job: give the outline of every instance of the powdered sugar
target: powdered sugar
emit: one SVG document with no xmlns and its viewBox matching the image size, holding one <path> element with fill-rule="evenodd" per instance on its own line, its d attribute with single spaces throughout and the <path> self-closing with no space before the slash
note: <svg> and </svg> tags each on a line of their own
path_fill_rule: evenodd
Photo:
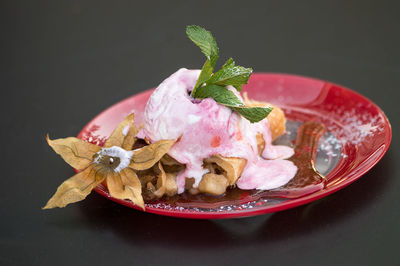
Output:
<svg viewBox="0 0 400 266">
<path fill-rule="evenodd" d="M 325 107 L 333 112 L 331 114 L 333 118 L 337 118 L 336 123 L 328 124 L 328 130 L 335 133 L 334 134 L 338 137 L 354 145 L 359 145 L 363 143 L 366 138 L 374 136 L 374 134 L 382 131 L 383 129 L 382 117 L 374 114 L 368 111 L 369 106 L 366 106 L 361 103 L 357 103 L 352 109 L 347 109 L 343 107 L 335 107 L 328 105 Z M 365 112 L 361 112 L 359 111 L 365 109 Z"/>
</svg>

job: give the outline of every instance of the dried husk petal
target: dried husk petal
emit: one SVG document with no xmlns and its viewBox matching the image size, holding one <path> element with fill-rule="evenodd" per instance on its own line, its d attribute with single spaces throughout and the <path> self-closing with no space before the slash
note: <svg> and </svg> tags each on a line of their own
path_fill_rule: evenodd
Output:
<svg viewBox="0 0 400 266">
<path fill-rule="evenodd" d="M 174 158 L 167 154 L 166 154 L 160 159 L 161 163 L 165 166 L 172 166 L 177 165 L 181 166 L 183 164 L 181 164 L 176 160 Z"/>
<path fill-rule="evenodd" d="M 148 182 L 146 186 L 146 188 L 150 193 L 154 194 L 154 192 L 156 189 L 154 185 L 150 182 Z M 155 195 L 152 195 L 152 199 L 154 196 Z"/>
<path fill-rule="evenodd" d="M 135 172 L 128 167 L 118 172 L 111 172 L 107 177 L 107 187 L 112 197 L 124 200 L 129 199 L 135 204 L 139 206 L 144 210 L 145 208 L 143 199 L 142 194 L 142 190 L 141 183 Z"/>
<path fill-rule="evenodd" d="M 174 140 L 162 140 L 144 147 L 138 150 L 135 150 L 130 163 L 129 167 L 136 170 L 145 170 L 150 168 L 156 164 L 169 150 L 175 142 Z"/>
<path fill-rule="evenodd" d="M 142 186 L 143 187 L 145 187 L 147 183 L 157 183 L 154 181 L 157 177 L 157 175 L 155 173 L 143 175 L 139 175 L 139 173 L 136 174 L 138 175 L 140 182 L 141 180 Z"/>
<path fill-rule="evenodd" d="M 156 198 L 159 198 L 165 195 L 170 196 L 176 195 L 178 190 L 177 184 L 176 181 L 178 173 L 179 172 L 167 173 L 165 171 L 163 166 L 160 161 L 157 166 L 158 170 L 157 173 L 154 172 L 155 175 L 157 175 L 157 179 L 156 188 L 153 193 Z"/>
<path fill-rule="evenodd" d="M 166 183 L 167 177 L 165 172 L 162 166 L 161 162 L 158 162 L 158 167 L 160 171 L 160 174 L 159 172 L 156 186 L 157 184 L 157 189 L 158 190 L 154 191 L 154 195 L 158 198 L 162 197 L 165 193 L 166 189 Z"/>
<path fill-rule="evenodd" d="M 165 195 L 170 196 L 176 195 L 178 191 L 178 187 L 176 181 L 177 177 L 177 173 L 166 173 L 165 193 Z"/>
<path fill-rule="evenodd" d="M 98 185 L 104 180 L 106 170 L 98 165 L 91 165 L 83 171 L 77 174 L 63 182 L 58 188 L 56 192 L 43 208 L 44 209 L 49 209 L 53 208 L 58 207 L 62 208 L 71 203 L 77 202 L 85 199 L 88 194 Z"/>
<path fill-rule="evenodd" d="M 136 136 L 138 132 L 138 130 L 135 125 L 134 122 L 134 114 L 132 113 L 125 118 L 114 130 L 106 141 L 104 145 L 105 149 L 114 146 L 118 146 L 122 148 L 127 150 L 131 150 L 136 140 Z"/>
<path fill-rule="evenodd" d="M 51 146 L 54 151 L 58 154 L 70 165 L 74 168 L 80 171 L 88 167 L 92 163 L 93 159 L 93 155 L 99 151 L 102 148 L 96 145 L 95 145 L 74 137 L 63 138 L 54 140 L 51 140 L 47 134 L 46 139 L 47 143 Z"/>
<path fill-rule="evenodd" d="M 214 155 L 209 158 L 205 159 L 205 163 L 215 163 L 224 170 L 223 176 L 224 175 L 225 176 L 227 180 L 229 185 L 234 185 L 241 174 L 245 166 L 246 166 L 247 160 L 242 158 L 230 157 L 226 157 L 219 155 Z M 204 180 L 204 175 L 203 178 Z"/>
<path fill-rule="evenodd" d="M 221 195 L 225 193 L 226 189 L 229 185 L 229 183 L 227 179 L 226 179 L 224 175 L 221 175 L 210 173 L 203 175 L 202 179 L 199 184 L 198 189 L 200 192 L 215 195 Z"/>
<path fill-rule="evenodd" d="M 164 169 L 166 173 L 174 173 L 176 174 L 184 169 L 185 169 L 185 165 L 180 163 L 169 155 L 167 154 L 165 154 L 160 160 Z"/>
</svg>

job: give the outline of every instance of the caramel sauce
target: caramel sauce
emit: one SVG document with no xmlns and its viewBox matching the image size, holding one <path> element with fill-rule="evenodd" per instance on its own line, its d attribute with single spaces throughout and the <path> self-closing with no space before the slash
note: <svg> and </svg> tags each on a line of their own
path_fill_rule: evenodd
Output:
<svg viewBox="0 0 400 266">
<path fill-rule="evenodd" d="M 282 187 L 266 192 L 270 196 L 275 196 L 287 198 L 296 198 L 319 190 L 324 188 L 326 181 L 325 177 L 317 171 L 314 164 L 317 153 L 318 143 L 319 139 L 325 134 L 326 130 L 325 125 L 315 122 L 306 122 L 299 127 L 296 140 L 296 145 L 294 151 L 294 155 L 288 159 L 294 163 L 297 166 L 298 170 L 294 178 Z"/>
<path fill-rule="evenodd" d="M 173 206 L 207 208 L 216 208 L 225 205 L 241 204 L 262 198 L 266 199 L 271 198 L 281 198 L 285 199 L 296 198 L 321 190 L 325 187 L 325 177 L 318 172 L 315 168 L 314 163 L 316 157 L 319 139 L 325 134 L 326 130 L 325 126 L 319 123 L 311 121 L 303 123 L 299 128 L 297 134 L 296 142 L 294 150 L 294 155 L 288 159 L 294 163 L 298 169 L 295 177 L 284 186 L 271 190 L 242 190 L 238 188 L 233 188 L 227 189 L 226 193 L 220 196 L 201 194 L 193 195 L 187 192 L 174 196 L 160 199 L 165 202 Z"/>
</svg>

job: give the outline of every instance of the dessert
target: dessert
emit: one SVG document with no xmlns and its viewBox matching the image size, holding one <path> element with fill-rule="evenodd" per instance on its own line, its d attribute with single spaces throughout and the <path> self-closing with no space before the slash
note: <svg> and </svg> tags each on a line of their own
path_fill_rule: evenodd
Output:
<svg viewBox="0 0 400 266">
<path fill-rule="evenodd" d="M 144 209 L 144 200 L 151 200 L 179 195 L 183 193 L 221 195 L 231 188 L 236 187 L 245 190 L 270 190 L 285 186 L 296 174 L 299 168 L 289 159 L 294 153 L 292 147 L 272 145 L 272 141 L 285 132 L 285 117 L 281 108 L 266 103 L 248 99 L 246 94 L 240 95 L 242 85 L 246 84 L 253 70 L 239 66 L 230 58 L 219 71 L 213 71 L 220 52 L 211 33 L 198 26 L 187 26 L 187 35 L 202 51 L 207 59 L 201 70 L 180 69 L 160 84 L 150 97 L 145 108 L 143 126 L 136 129 L 133 113 L 119 124 L 102 147 L 74 138 L 51 140 L 47 138 L 48 143 L 68 163 L 80 172 L 63 183 L 44 208 L 63 207 L 70 203 L 82 200 L 98 185 L 102 183 L 108 188 L 110 195 L 116 198 L 129 200 Z"/>
</svg>

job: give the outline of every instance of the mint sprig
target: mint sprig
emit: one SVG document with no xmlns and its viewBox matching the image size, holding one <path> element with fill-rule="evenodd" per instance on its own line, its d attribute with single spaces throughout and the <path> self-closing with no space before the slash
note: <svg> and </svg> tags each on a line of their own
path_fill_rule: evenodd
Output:
<svg viewBox="0 0 400 266">
<path fill-rule="evenodd" d="M 232 109 L 247 119 L 252 123 L 261 121 L 271 112 L 272 108 L 270 107 L 246 107 L 242 101 L 231 91 L 225 87 L 231 84 L 239 93 L 242 89 L 242 85 L 247 84 L 248 81 L 253 70 L 251 68 L 247 68 L 240 66 L 236 66 L 232 58 L 229 58 L 219 71 L 213 74 L 214 68 L 219 56 L 219 49 L 215 39 L 210 32 L 201 27 L 194 25 L 186 27 L 186 34 L 201 50 L 207 59 L 203 66 L 198 79 L 192 91 L 191 96 L 194 98 L 204 99 L 205 98 L 212 98 L 217 102 Z"/>
</svg>

